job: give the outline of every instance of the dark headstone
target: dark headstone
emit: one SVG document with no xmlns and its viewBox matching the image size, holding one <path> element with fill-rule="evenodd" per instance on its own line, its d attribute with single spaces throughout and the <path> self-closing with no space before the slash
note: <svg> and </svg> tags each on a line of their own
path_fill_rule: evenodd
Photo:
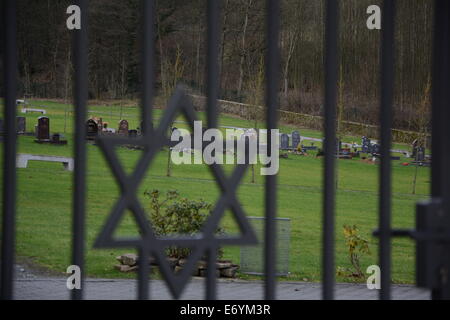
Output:
<svg viewBox="0 0 450 320">
<path fill-rule="evenodd" d="M 376 155 L 380 154 L 380 145 L 378 144 L 373 144 L 372 146 L 371 144 L 370 152 L 372 155 Z"/>
<path fill-rule="evenodd" d="M 362 153 L 370 153 L 371 146 L 371 142 L 370 139 L 364 136 L 362 138 Z"/>
<path fill-rule="evenodd" d="M 129 130 L 128 132 L 128 136 L 131 138 L 136 138 L 138 134 L 137 130 Z"/>
<path fill-rule="evenodd" d="M 281 150 L 285 150 L 289 149 L 289 136 L 287 134 L 283 133 L 280 137 L 280 148 Z"/>
<path fill-rule="evenodd" d="M 411 146 L 412 148 L 411 157 L 415 159 L 417 154 L 418 143 L 418 139 L 416 139 L 412 142 Z"/>
<path fill-rule="evenodd" d="M 417 150 L 416 161 L 421 162 L 425 161 L 425 148 L 423 147 L 417 147 Z"/>
<path fill-rule="evenodd" d="M 292 147 L 293 149 L 297 149 L 297 148 L 301 141 L 300 133 L 297 131 L 293 131 L 292 134 Z"/>
<path fill-rule="evenodd" d="M 102 131 L 103 126 L 103 122 L 102 118 L 97 118 L 94 120 L 98 123 L 97 124 L 99 131 Z"/>
<path fill-rule="evenodd" d="M 58 133 L 56 133 L 52 135 L 52 139 L 51 139 L 53 143 L 59 143 L 60 141 L 60 134 Z"/>
<path fill-rule="evenodd" d="M 37 139 L 40 141 L 46 141 L 50 140 L 50 127 L 49 118 L 44 116 L 38 118 L 37 135 Z"/>
<path fill-rule="evenodd" d="M 97 122 L 91 119 L 90 119 L 86 121 L 86 126 L 87 134 L 86 132 L 87 139 L 91 140 L 96 138 L 98 134 L 98 126 Z"/>
<path fill-rule="evenodd" d="M 4 126 L 3 119 L 0 119 L 0 135 L 4 133 Z"/>
<path fill-rule="evenodd" d="M 18 116 L 20 117 L 16 117 L 17 123 L 17 125 L 16 129 L 18 134 L 24 134 L 26 131 L 26 118 L 24 117 Z"/>
<path fill-rule="evenodd" d="M 128 135 L 128 129 L 129 131 L 128 122 L 127 120 L 121 120 L 119 123 L 118 130 L 118 134 L 121 135 Z"/>
<path fill-rule="evenodd" d="M 337 146 L 336 146 L 338 154 L 342 153 L 343 150 L 342 145 L 342 141 L 338 140 L 337 142 Z"/>
</svg>

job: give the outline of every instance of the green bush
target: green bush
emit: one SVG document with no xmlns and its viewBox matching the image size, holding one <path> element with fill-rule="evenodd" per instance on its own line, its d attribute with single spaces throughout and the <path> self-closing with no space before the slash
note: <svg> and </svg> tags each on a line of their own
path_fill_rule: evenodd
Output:
<svg viewBox="0 0 450 320">
<path fill-rule="evenodd" d="M 349 276 L 359 278 L 363 278 L 364 276 L 360 264 L 360 259 L 362 255 L 366 254 L 370 254 L 369 241 L 360 236 L 358 227 L 355 225 L 351 226 L 347 225 L 343 225 L 343 232 L 345 239 L 346 245 L 348 249 L 348 253 L 349 261 L 354 270 L 338 267 L 337 270 L 337 274 L 341 276 Z"/>
<path fill-rule="evenodd" d="M 183 235 L 192 236 L 200 233 L 202 228 L 210 214 L 212 206 L 211 204 L 202 200 L 192 200 L 180 197 L 179 193 L 175 190 L 170 190 L 166 192 L 164 199 L 162 199 L 161 194 L 159 190 L 144 191 L 144 193 L 150 200 L 149 220 L 152 225 L 154 231 L 157 237 L 172 235 Z M 186 258 L 190 253 L 190 249 L 186 248 L 171 247 L 166 250 L 169 257 L 180 258 Z M 219 227 L 216 231 L 216 234 L 224 234 L 224 229 Z M 218 255 L 223 255 L 220 249 Z"/>
</svg>

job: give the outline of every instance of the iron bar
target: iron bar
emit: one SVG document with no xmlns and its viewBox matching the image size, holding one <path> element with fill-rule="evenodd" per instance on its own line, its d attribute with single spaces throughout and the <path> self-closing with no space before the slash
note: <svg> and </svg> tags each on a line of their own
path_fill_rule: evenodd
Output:
<svg viewBox="0 0 450 320">
<path fill-rule="evenodd" d="M 381 40 L 381 88 L 380 111 L 380 161 L 379 206 L 379 260 L 381 272 L 381 282 L 380 299 L 387 300 L 392 296 L 390 290 L 391 286 L 391 225 L 391 147 L 392 107 L 394 88 L 394 70 L 395 48 L 395 0 L 384 0 L 383 6 Z"/>
<path fill-rule="evenodd" d="M 86 132 L 85 124 L 87 114 L 86 107 L 88 95 L 88 60 L 87 56 L 88 36 L 88 23 L 87 19 L 88 15 L 88 0 L 79 0 L 75 2 L 81 10 L 81 29 L 74 30 L 73 49 L 75 76 L 74 93 L 75 118 L 74 129 L 74 173 L 73 210 L 72 259 L 72 264 L 77 265 L 81 271 L 81 288 L 72 290 L 72 299 L 79 300 L 83 298 L 84 272 L 85 228 L 85 209 L 86 187 L 86 171 L 87 167 L 86 160 L 86 148 L 85 144 Z"/>
<path fill-rule="evenodd" d="M 139 250 L 138 269 L 138 300 L 149 300 L 149 278 L 150 268 L 149 249 L 147 245 L 142 245 Z"/>
<path fill-rule="evenodd" d="M 3 155 L 3 208 L 1 256 L 1 299 L 13 299 L 13 284 L 15 252 L 16 210 L 16 189 L 17 185 L 16 176 L 16 111 L 17 69 L 16 6 L 16 0 L 8 0 L 3 2 L 2 32 L 4 79 L 5 92 L 4 105 L 5 130 L 4 134 Z"/>
<path fill-rule="evenodd" d="M 208 128 L 217 128 L 219 112 L 217 105 L 217 101 L 219 92 L 219 67 L 218 63 L 219 55 L 219 44 L 221 5 L 221 1 L 215 1 L 207 0 L 207 72 L 206 76 L 207 92 L 207 122 Z M 214 300 L 217 298 L 216 287 L 216 266 L 217 250 L 214 248 L 210 248 L 207 252 L 208 265 L 207 266 L 205 296 L 207 300 Z"/>
<path fill-rule="evenodd" d="M 270 133 L 272 129 L 277 129 L 278 115 L 279 66 L 280 62 L 279 43 L 280 11 L 280 0 L 267 0 L 267 48 L 268 46 L 266 65 L 266 104 L 267 108 L 266 115 L 267 141 L 268 154 L 271 156 L 271 146 L 273 142 Z M 264 249 L 265 253 L 264 260 L 265 284 L 265 300 L 273 300 L 276 296 L 276 280 L 275 276 L 276 272 L 276 219 L 276 175 L 267 175 L 265 179 L 265 214 Z"/>
<path fill-rule="evenodd" d="M 142 34 L 141 63 L 143 68 L 142 73 L 141 113 L 142 119 L 142 128 L 143 133 L 152 132 L 153 128 L 152 122 L 153 120 L 153 102 L 155 91 L 155 32 L 154 28 L 155 22 L 155 0 L 142 0 L 143 13 L 142 18 L 143 19 L 142 24 L 143 29 Z"/>
<path fill-rule="evenodd" d="M 218 65 L 219 53 L 220 15 L 220 5 L 221 1 L 214 1 L 208 0 L 207 3 L 207 73 L 206 77 L 207 91 L 207 119 L 209 128 L 217 128 L 218 117 L 217 100 L 219 92 L 219 63 Z"/>
<path fill-rule="evenodd" d="M 435 14 L 433 59 L 432 82 L 432 165 L 431 171 L 432 183 L 431 193 L 433 198 L 442 199 L 443 216 L 442 221 L 443 226 L 450 226 L 450 172 L 448 166 L 450 159 L 450 148 L 448 142 L 450 135 L 450 128 L 447 123 L 450 117 L 449 105 L 450 103 L 450 94 L 449 90 L 450 82 L 450 50 L 449 46 L 450 26 L 450 3 L 445 0 L 435 0 Z M 448 280 L 448 276 L 450 263 L 449 247 L 448 244 L 440 246 L 440 274 L 436 276 L 439 280 L 439 287 L 433 288 L 432 293 L 432 299 L 450 299 L 450 284 Z"/>
<path fill-rule="evenodd" d="M 323 214 L 323 256 L 322 295 L 323 299 L 334 299 L 335 268 L 334 261 L 334 252 L 335 232 L 334 228 L 335 220 L 335 176 L 336 172 L 335 168 L 336 148 L 336 113 L 337 91 L 338 69 L 339 10 L 339 0 L 328 0 L 326 4 L 325 21 L 325 105 L 324 129 L 325 133 L 324 152 L 325 152 Z"/>
</svg>

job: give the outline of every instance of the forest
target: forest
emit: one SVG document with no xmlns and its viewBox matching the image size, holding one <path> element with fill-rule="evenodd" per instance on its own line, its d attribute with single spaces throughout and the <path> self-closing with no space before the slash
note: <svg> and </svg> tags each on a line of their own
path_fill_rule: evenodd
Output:
<svg viewBox="0 0 450 320">
<path fill-rule="evenodd" d="M 26 1 L 18 0 L 18 75 L 20 96 L 70 100 L 72 96 L 72 76 L 71 33 L 66 26 L 66 8 L 73 3 L 69 0 Z M 90 0 L 89 5 L 89 98 L 103 100 L 138 99 L 140 90 L 140 36 L 141 4 L 139 0 Z M 324 0 L 281 0 L 281 15 L 280 46 L 281 56 L 279 91 L 280 110 L 321 116 L 323 103 Z M 266 37 L 266 0 L 222 0 L 219 64 L 220 70 L 220 98 L 256 105 L 264 105 Z M 394 128 L 419 131 L 428 126 L 430 101 L 433 2 L 429 0 L 397 0 L 396 46 Z M 340 8 L 340 65 L 338 110 L 340 119 L 371 124 L 378 124 L 380 45 L 380 30 L 369 30 L 365 24 L 369 16 L 366 11 L 369 5 L 382 5 L 382 0 L 342 0 Z M 205 95 L 206 41 L 206 0 L 157 0 L 155 35 L 157 90 L 160 99 L 167 99 L 177 82 L 183 82 L 196 94 Z"/>
</svg>

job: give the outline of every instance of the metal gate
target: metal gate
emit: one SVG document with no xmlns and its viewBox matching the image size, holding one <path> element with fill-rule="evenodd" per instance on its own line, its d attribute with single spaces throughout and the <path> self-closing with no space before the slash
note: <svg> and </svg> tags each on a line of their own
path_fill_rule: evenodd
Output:
<svg viewBox="0 0 450 320">
<path fill-rule="evenodd" d="M 218 245 L 255 243 L 255 236 L 234 193 L 246 169 L 246 165 L 238 165 L 231 177 L 227 179 L 220 165 L 209 166 L 222 192 L 202 233 L 197 238 L 171 238 L 157 239 L 145 219 L 136 195 L 136 187 L 158 149 L 167 143 L 165 132 L 177 112 L 182 112 L 191 123 L 195 118 L 195 114 L 185 95 L 183 88 L 179 87 L 173 96 L 158 127 L 151 127 L 155 77 L 154 41 L 155 9 L 154 0 L 142 0 L 142 88 L 141 107 L 144 136 L 134 143 L 143 146 L 144 152 L 131 176 L 126 176 L 113 150 L 113 146 L 128 143 L 127 139 L 109 138 L 100 140 L 100 145 L 121 188 L 121 194 L 95 244 L 96 247 L 136 246 L 141 257 L 138 278 L 138 299 L 148 299 L 148 284 L 149 266 L 146 258 L 152 254 L 159 262 L 163 276 L 174 297 L 178 298 L 190 278 L 190 269 L 205 252 L 209 260 L 206 284 L 206 299 L 216 299 L 215 261 Z M 381 270 L 381 282 L 380 299 L 390 299 L 391 237 L 407 236 L 417 240 L 417 285 L 432 289 L 432 297 L 436 299 L 450 299 L 449 269 L 450 265 L 450 166 L 450 145 L 447 140 L 450 136 L 450 127 L 446 123 L 450 118 L 450 52 L 449 48 L 450 24 L 450 3 L 446 0 L 435 0 L 435 24 L 433 58 L 432 129 L 432 198 L 428 202 L 418 204 L 416 230 L 391 230 L 391 165 L 390 160 L 393 88 L 394 84 L 394 32 L 395 0 L 385 0 L 382 11 L 380 128 L 381 142 L 379 200 L 379 229 L 375 232 L 380 241 L 379 262 Z M 5 106 L 4 162 L 1 269 L 1 299 L 13 299 L 16 205 L 16 68 L 17 64 L 16 21 L 16 0 L 4 0 L 2 23 Z M 334 299 L 335 184 L 336 112 L 338 65 L 339 0 L 327 0 L 325 12 L 325 60 L 324 169 L 322 271 L 323 299 Z M 87 60 L 88 0 L 80 0 L 75 2 L 81 9 L 82 29 L 74 30 L 73 49 L 75 73 L 74 93 L 75 117 L 75 161 L 73 201 L 72 263 L 83 269 L 85 248 L 85 179 L 86 167 L 85 128 L 87 93 Z M 266 115 L 266 126 L 268 130 L 277 128 L 279 55 L 280 0 L 267 0 Z M 209 129 L 217 126 L 218 110 L 217 106 L 219 70 L 218 66 L 220 1 L 207 0 L 207 117 Z M 265 299 L 276 299 L 275 260 L 276 176 L 268 175 L 265 179 L 265 246 L 264 251 Z M 181 275 L 175 278 L 162 256 L 166 245 L 178 245 L 192 248 L 193 255 Z M 125 208 L 132 211 L 143 235 L 140 239 L 113 240 L 111 236 Z M 240 238 L 215 238 L 214 229 L 226 209 L 231 209 L 243 233 Z M 83 290 L 73 290 L 72 299 L 83 299 Z M 269 151 L 272 142 L 268 134 Z"/>
</svg>

